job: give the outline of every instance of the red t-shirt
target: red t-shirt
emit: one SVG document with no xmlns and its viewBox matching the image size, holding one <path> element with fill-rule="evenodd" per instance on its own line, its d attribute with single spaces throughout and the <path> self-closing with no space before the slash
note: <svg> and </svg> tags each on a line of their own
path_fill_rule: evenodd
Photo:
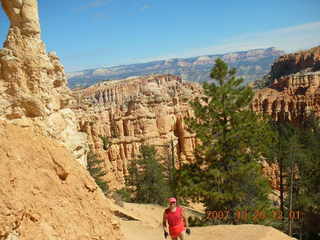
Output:
<svg viewBox="0 0 320 240">
<path fill-rule="evenodd" d="M 166 218 L 170 227 L 172 227 L 180 224 L 183 223 L 182 210 L 182 208 L 178 206 L 177 206 L 175 211 L 174 212 L 169 209 L 169 208 L 165 210 L 165 212 Z"/>
</svg>

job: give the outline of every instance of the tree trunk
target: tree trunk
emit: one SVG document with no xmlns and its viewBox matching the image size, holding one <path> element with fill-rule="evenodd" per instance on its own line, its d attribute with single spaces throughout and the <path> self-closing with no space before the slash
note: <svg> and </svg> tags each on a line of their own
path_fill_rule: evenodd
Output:
<svg viewBox="0 0 320 240">
<path fill-rule="evenodd" d="M 283 161 L 282 157 L 280 157 L 279 162 L 279 168 L 280 174 L 279 172 L 280 176 L 279 175 L 280 179 L 280 210 L 282 214 L 282 221 L 284 221 L 284 217 L 283 219 L 284 213 L 284 191 L 283 174 Z"/>
<path fill-rule="evenodd" d="M 294 153 L 289 154 L 291 155 L 291 169 L 290 186 L 290 195 L 289 212 L 289 236 L 292 236 L 292 214 L 291 216 L 292 210 L 293 194 L 293 174 L 294 176 L 293 169 L 293 159 L 292 154 Z"/>
</svg>

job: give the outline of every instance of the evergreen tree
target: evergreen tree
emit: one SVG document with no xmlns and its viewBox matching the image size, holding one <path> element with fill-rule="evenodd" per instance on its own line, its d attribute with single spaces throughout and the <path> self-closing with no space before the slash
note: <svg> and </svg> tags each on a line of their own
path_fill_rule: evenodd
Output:
<svg viewBox="0 0 320 240">
<path fill-rule="evenodd" d="M 272 80 L 270 75 L 264 75 L 262 78 L 255 81 L 254 82 L 254 87 L 257 89 L 262 89 L 267 87 L 272 84 Z"/>
<path fill-rule="evenodd" d="M 110 142 L 108 137 L 104 136 L 99 136 L 102 141 L 103 145 L 103 148 L 105 151 L 108 150 L 111 145 L 111 142 Z"/>
<path fill-rule="evenodd" d="M 127 178 L 127 184 L 132 186 L 134 195 L 134 201 L 144 203 L 156 203 L 161 205 L 165 204 L 168 197 L 169 190 L 168 187 L 168 183 L 164 174 L 165 170 L 163 166 L 160 164 L 159 160 L 156 156 L 156 151 L 154 146 L 146 145 L 142 145 L 140 148 L 140 153 L 139 158 L 132 161 L 129 167 L 129 175 Z"/>
<path fill-rule="evenodd" d="M 277 133 L 276 141 L 271 149 L 274 155 L 273 157 L 274 161 L 278 165 L 279 169 L 280 195 L 280 209 L 283 213 L 283 222 L 281 228 L 290 235 L 300 236 L 304 235 L 308 240 L 308 235 L 318 232 L 320 229 L 310 224 L 308 218 L 302 219 L 303 213 L 311 213 L 311 215 L 320 215 L 320 191 L 319 187 L 320 171 L 320 134 L 319 121 L 311 115 L 297 127 L 289 123 L 274 122 L 273 126 Z M 290 212 L 294 214 L 297 218 L 299 210 L 299 220 L 290 218 Z"/>
<path fill-rule="evenodd" d="M 312 224 L 315 222 L 319 222 L 320 216 L 320 122 L 318 117 L 317 119 L 313 113 L 304 121 L 299 135 L 300 137 L 300 143 L 302 146 L 304 156 L 297 161 L 298 177 L 295 184 L 293 204 L 294 208 L 299 210 L 305 213 L 304 223 L 301 224 L 300 229 L 301 234 L 305 235 L 306 239 L 320 239 L 314 236 L 320 232 L 320 224 Z"/>
<path fill-rule="evenodd" d="M 107 195 L 109 190 L 107 183 L 103 179 L 102 177 L 106 175 L 106 173 L 100 165 L 104 162 L 102 160 L 98 160 L 95 154 L 91 151 L 88 153 L 87 162 L 87 169 L 92 177 L 93 177 L 97 185 L 98 185 L 105 195 Z"/>
<path fill-rule="evenodd" d="M 179 197 L 177 194 L 177 180 L 178 182 L 176 171 L 176 161 L 175 157 L 173 140 L 172 140 L 167 144 L 163 146 L 166 146 L 166 153 L 164 159 L 164 163 L 166 180 L 168 183 L 170 191 L 170 196 L 174 196 L 177 200 Z M 183 199 L 179 199 L 180 204 L 181 202 L 181 200 Z"/>
<path fill-rule="evenodd" d="M 299 195 L 301 198 L 301 205 L 306 209 L 311 210 L 320 215 L 320 119 L 311 114 L 306 123 L 307 125 L 302 129 L 300 141 L 303 144 L 304 148 L 309 150 L 306 153 L 306 160 L 302 161 L 299 161 L 299 171 L 301 178 L 301 192 Z"/>
<path fill-rule="evenodd" d="M 273 128 L 276 134 L 272 145 L 270 145 L 270 153 L 272 157 L 268 158 L 268 163 L 276 163 L 279 169 L 279 189 L 280 193 L 279 197 L 280 203 L 280 209 L 284 217 L 285 207 L 285 196 L 288 192 L 287 186 L 291 163 L 288 157 L 290 153 L 291 148 L 289 143 L 293 140 L 297 130 L 296 130 L 294 126 L 288 123 L 284 122 L 279 122 L 271 121 L 272 128 Z M 282 218 L 283 222 L 286 219 Z"/>
<path fill-rule="evenodd" d="M 192 102 L 191 105 L 194 111 L 195 117 L 187 120 L 187 124 L 189 128 L 201 142 L 196 149 L 194 162 L 183 166 L 179 171 L 179 194 L 203 201 L 208 210 L 217 210 L 228 209 L 234 211 L 242 209 L 263 210 L 269 209 L 270 205 L 268 198 L 271 189 L 267 180 L 262 174 L 260 160 L 267 152 L 273 136 L 272 130 L 265 120 L 249 109 L 249 105 L 253 97 L 253 92 L 251 88 L 242 85 L 243 80 L 236 77 L 236 70 L 228 68 L 227 64 L 218 58 L 211 72 L 212 83 L 204 83 L 203 88 L 205 96 Z"/>
<path fill-rule="evenodd" d="M 286 210 L 284 216 L 289 216 L 288 219 L 289 224 L 288 225 L 288 230 L 289 236 L 292 236 L 293 230 L 293 218 L 289 215 L 294 211 L 299 210 L 297 203 L 297 198 L 299 190 L 299 182 L 296 180 L 299 176 L 299 171 L 298 167 L 300 162 L 302 162 L 306 160 L 305 156 L 305 152 L 302 145 L 299 141 L 299 135 L 295 133 L 288 141 L 289 144 L 287 156 L 288 162 L 288 166 L 289 172 L 288 170 L 287 191 L 286 206 L 287 212 Z"/>
</svg>

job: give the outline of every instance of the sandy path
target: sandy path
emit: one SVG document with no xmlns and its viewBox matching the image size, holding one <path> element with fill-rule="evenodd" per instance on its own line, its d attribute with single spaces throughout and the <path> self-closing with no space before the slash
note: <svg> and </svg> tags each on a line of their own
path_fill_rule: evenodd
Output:
<svg viewBox="0 0 320 240">
<path fill-rule="evenodd" d="M 120 219 L 120 226 L 125 238 L 124 240 L 164 240 L 163 231 L 161 225 L 162 215 L 165 208 L 160 206 L 151 204 L 142 204 L 124 203 L 124 207 L 115 206 L 118 210 L 122 210 L 126 212 L 126 214 L 134 216 L 138 220 L 136 221 Z M 191 230 L 192 234 L 190 236 L 186 235 L 186 240 L 207 240 L 211 239 L 216 240 L 293 240 L 289 236 L 271 227 L 249 224 L 242 225 L 220 225 L 204 227 L 192 227 Z M 187 215 L 191 215 L 190 211 Z"/>
<path fill-rule="evenodd" d="M 291 240 L 292 238 L 273 228 L 259 225 L 248 225 L 223 225 L 204 227 L 195 227 L 191 228 L 192 233 L 190 236 L 186 236 L 186 240 L 206 240 L 210 239 L 219 240 Z M 124 234 L 126 240 L 160 240 L 164 239 L 163 234 L 161 227 L 154 228 L 156 227 L 147 226 L 140 222 L 121 221 L 121 229 Z"/>
</svg>

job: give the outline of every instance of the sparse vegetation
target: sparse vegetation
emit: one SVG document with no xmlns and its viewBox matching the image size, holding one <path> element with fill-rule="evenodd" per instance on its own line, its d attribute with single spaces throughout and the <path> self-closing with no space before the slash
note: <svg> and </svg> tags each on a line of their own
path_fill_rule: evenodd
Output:
<svg viewBox="0 0 320 240">
<path fill-rule="evenodd" d="M 123 207 L 123 202 L 132 202 L 132 198 L 131 196 L 132 194 L 130 190 L 126 187 L 119 189 L 113 192 L 111 197 L 113 198 L 116 204 Z"/>
<path fill-rule="evenodd" d="M 289 123 L 285 123 L 273 122 L 274 129 L 277 133 L 277 137 L 272 150 L 274 155 L 273 160 L 279 167 L 280 199 L 280 209 L 284 216 L 282 222 L 279 228 L 283 231 L 298 238 L 309 239 L 317 239 L 316 235 L 320 230 L 319 226 L 312 224 L 320 215 L 320 193 L 319 189 L 320 169 L 320 132 L 319 121 L 314 115 L 310 115 L 310 117 L 303 122 L 302 126 L 296 127 Z M 303 218 L 293 220 L 289 218 L 290 210 L 295 213 L 306 214 Z"/>
<path fill-rule="evenodd" d="M 105 151 L 108 150 L 111 145 L 111 142 L 110 142 L 108 137 L 104 136 L 99 136 L 103 143 L 103 148 Z"/>
<path fill-rule="evenodd" d="M 101 166 L 101 165 L 103 162 L 102 160 L 98 160 L 95 154 L 91 150 L 88 154 L 87 161 L 87 169 L 92 177 L 93 177 L 97 185 L 98 185 L 105 195 L 107 195 L 109 192 L 109 188 L 106 181 L 102 179 L 104 175 L 105 177 L 106 173 Z"/>
<path fill-rule="evenodd" d="M 272 81 L 271 77 L 270 75 L 266 75 L 262 77 L 262 78 L 255 81 L 254 82 L 254 88 L 259 89 L 265 88 L 271 85 Z"/>
<path fill-rule="evenodd" d="M 156 151 L 154 146 L 146 145 L 142 145 L 140 148 L 140 154 L 138 158 L 131 161 L 129 168 L 129 175 L 126 182 L 129 190 L 128 191 L 132 193 L 131 201 L 142 203 L 154 203 L 162 205 L 166 204 L 166 201 L 169 196 L 169 186 L 166 177 L 164 173 L 165 171 L 164 167 L 160 164 L 159 160 L 156 155 Z"/>
</svg>

